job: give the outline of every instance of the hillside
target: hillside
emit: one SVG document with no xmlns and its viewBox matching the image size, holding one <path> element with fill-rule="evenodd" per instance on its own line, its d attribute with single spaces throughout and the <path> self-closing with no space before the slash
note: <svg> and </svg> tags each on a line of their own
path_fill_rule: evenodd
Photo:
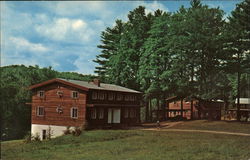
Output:
<svg viewBox="0 0 250 160">
<path fill-rule="evenodd" d="M 221 134 L 178 132 L 158 131 L 126 130 L 97 130 L 93 131 L 86 131 L 78 137 L 70 135 L 60 137 L 47 141 L 24 144 L 21 140 L 5 142 L 2 145 L 2 159 L 21 159 L 25 160 L 32 159 L 58 159 L 73 160 L 77 159 L 96 160 L 111 160 L 115 159 L 124 160 L 157 160 L 168 159 L 175 160 L 186 159 L 199 160 L 203 159 L 208 160 L 214 160 L 225 159 L 229 160 L 240 159 L 248 159 L 250 156 L 249 152 L 250 148 L 250 138 L 243 136 L 225 135 Z"/>
<path fill-rule="evenodd" d="M 1 99 L 1 134 L 2 140 L 18 139 L 23 138 L 26 133 L 30 130 L 30 106 L 24 104 L 31 101 L 30 91 L 27 90 L 28 86 L 48 80 L 54 78 L 62 78 L 79 80 L 83 80 L 87 81 L 93 79 L 94 76 L 90 75 L 84 75 L 72 72 L 59 72 L 54 70 L 50 67 L 46 68 L 41 68 L 37 66 L 14 65 L 10 66 L 0 67 L 1 77 L 1 89 L 0 87 Z"/>
</svg>

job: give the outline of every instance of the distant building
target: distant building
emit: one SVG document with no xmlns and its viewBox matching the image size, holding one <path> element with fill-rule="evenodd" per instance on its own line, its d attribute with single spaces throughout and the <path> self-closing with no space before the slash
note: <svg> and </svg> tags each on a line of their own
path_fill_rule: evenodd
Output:
<svg viewBox="0 0 250 160">
<path fill-rule="evenodd" d="M 223 105 L 223 101 L 208 101 L 197 98 L 193 98 L 193 101 L 190 100 L 190 99 L 178 97 L 179 96 L 173 96 L 175 97 L 170 97 L 166 99 L 166 118 L 169 119 L 191 119 L 191 114 L 193 114 L 193 119 L 203 119 L 220 120 L 221 118 L 221 109 Z M 182 103 L 183 105 L 182 109 L 181 106 L 181 99 L 183 99 Z M 192 104 L 193 102 L 193 109 L 191 109 Z"/>
<path fill-rule="evenodd" d="M 141 92 L 115 85 L 102 83 L 97 79 L 92 82 L 88 82 L 82 81 L 61 79 L 57 78 L 28 87 L 32 92 L 32 120 L 31 128 L 32 134 L 40 134 L 41 139 L 45 139 L 48 132 L 51 132 L 54 137 L 62 135 L 64 130 L 68 127 L 80 127 L 86 125 L 91 128 L 110 126 L 130 125 L 134 125 L 140 122 L 140 108 Z"/>
<path fill-rule="evenodd" d="M 245 119 L 245 121 L 250 121 L 250 98 L 240 98 L 239 101 L 239 113 L 241 118 Z M 237 99 L 236 97 L 235 103 L 235 107 L 232 109 L 230 109 L 227 111 L 228 117 L 230 120 L 236 119 L 237 115 Z"/>
</svg>

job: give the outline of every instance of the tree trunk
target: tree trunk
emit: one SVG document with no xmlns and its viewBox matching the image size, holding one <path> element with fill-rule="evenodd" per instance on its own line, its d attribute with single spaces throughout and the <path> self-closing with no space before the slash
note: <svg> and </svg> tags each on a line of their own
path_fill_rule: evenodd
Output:
<svg viewBox="0 0 250 160">
<path fill-rule="evenodd" d="M 145 119 L 147 123 L 149 120 L 149 100 L 147 98 L 146 102 L 146 106 Z"/>
<path fill-rule="evenodd" d="M 159 107 L 160 109 L 159 102 L 159 98 L 157 98 L 157 120 L 159 120 Z"/>
<path fill-rule="evenodd" d="M 151 99 L 149 99 L 149 116 L 151 123 L 152 121 L 152 108 Z"/>
<path fill-rule="evenodd" d="M 238 70 L 237 75 L 237 121 L 240 121 L 241 116 L 240 113 L 240 82 L 241 78 L 240 67 L 240 55 L 238 52 L 237 56 L 238 60 L 238 64 L 237 69 Z"/>
</svg>

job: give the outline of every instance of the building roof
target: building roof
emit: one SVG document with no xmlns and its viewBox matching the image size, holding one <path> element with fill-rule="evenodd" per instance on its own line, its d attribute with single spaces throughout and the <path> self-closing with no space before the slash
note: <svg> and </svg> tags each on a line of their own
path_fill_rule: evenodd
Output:
<svg viewBox="0 0 250 160">
<path fill-rule="evenodd" d="M 81 81 L 77 80 L 73 80 L 58 78 L 47 81 L 29 87 L 29 89 L 32 89 L 40 87 L 54 82 L 58 82 L 75 87 L 86 91 L 90 89 L 101 90 L 118 91 L 122 92 L 137 93 L 141 93 L 141 92 L 131 89 L 116 85 L 112 84 L 100 83 L 100 86 L 96 85 L 92 82 Z"/>
<path fill-rule="evenodd" d="M 239 100 L 240 104 L 250 104 L 250 98 L 240 98 L 240 102 Z M 235 103 L 237 104 L 237 99 L 236 97 Z"/>
</svg>

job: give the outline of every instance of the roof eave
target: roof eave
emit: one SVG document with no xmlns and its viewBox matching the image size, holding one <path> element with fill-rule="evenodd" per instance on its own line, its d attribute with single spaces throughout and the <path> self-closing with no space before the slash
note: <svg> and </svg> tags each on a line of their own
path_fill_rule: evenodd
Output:
<svg viewBox="0 0 250 160">
<path fill-rule="evenodd" d="M 33 89 L 41 87 L 52 83 L 57 82 L 67 85 L 77 88 L 82 90 L 87 91 L 90 89 L 79 85 L 74 84 L 60 79 L 55 78 L 55 79 L 50 80 L 43 82 L 33 85 L 28 88 L 29 90 L 33 90 Z"/>
</svg>

